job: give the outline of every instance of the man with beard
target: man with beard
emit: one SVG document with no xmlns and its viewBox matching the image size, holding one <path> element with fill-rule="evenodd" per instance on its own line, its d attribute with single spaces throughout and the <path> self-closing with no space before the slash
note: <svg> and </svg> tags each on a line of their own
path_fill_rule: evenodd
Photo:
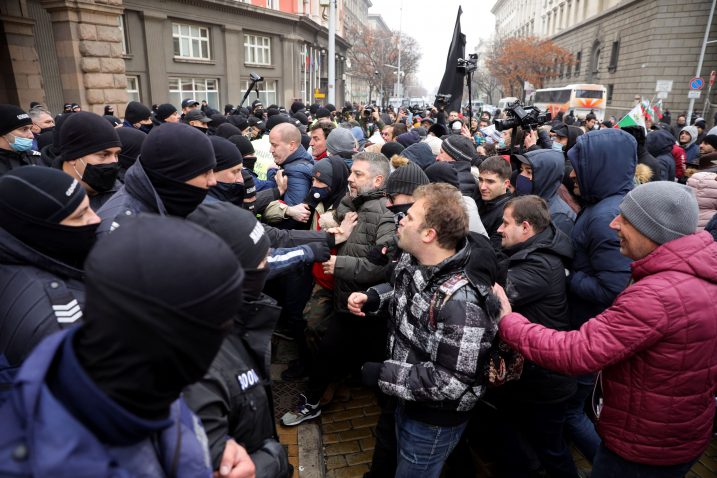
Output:
<svg viewBox="0 0 717 478">
<path fill-rule="evenodd" d="M 36 344 L 48 335 L 73 325 L 81 318 L 84 305 L 83 263 L 95 240 L 95 232 L 100 220 L 89 205 L 89 199 L 78 181 L 58 170 L 42 167 L 24 167 L 15 169 L 0 178 L 0 311 L 0 354 L 4 354 L 11 366 L 19 365 Z"/>
<path fill-rule="evenodd" d="M 185 124 L 165 124 L 151 132 L 143 143 L 139 159 L 130 167 L 125 176 L 125 185 L 97 212 L 103 221 L 98 230 L 99 235 L 114 231 L 125 218 L 147 212 L 184 218 L 194 210 L 206 197 L 209 187 L 216 185 L 213 169 L 216 165 L 213 148 L 209 138 L 195 129 Z"/>
<path fill-rule="evenodd" d="M 197 225 L 175 218 L 146 215 L 130 221 L 91 252 L 85 263 L 87 301 L 84 324 L 45 338 L 25 361 L 17 376 L 9 399 L 0 410 L 0 476 L 19 476 L 140 476 L 209 477 L 212 471 L 208 458 L 205 432 L 180 395 L 184 388 L 204 376 L 241 308 L 241 290 L 244 273 L 238 261 L 224 241 Z M 232 469 L 246 462 L 247 457 L 235 442 L 230 444 L 234 451 L 222 464 Z M 187 281 L 192 276 L 202 280 Z"/>
<path fill-rule="evenodd" d="M 111 126 L 105 119 L 93 113 L 85 112 L 74 113 L 63 123 L 60 135 L 60 153 L 59 162 L 56 166 L 79 181 L 89 196 L 91 208 L 97 212 L 119 189 L 122 185 L 118 180 L 120 168 L 118 158 L 122 145 L 116 129 Z"/>
</svg>

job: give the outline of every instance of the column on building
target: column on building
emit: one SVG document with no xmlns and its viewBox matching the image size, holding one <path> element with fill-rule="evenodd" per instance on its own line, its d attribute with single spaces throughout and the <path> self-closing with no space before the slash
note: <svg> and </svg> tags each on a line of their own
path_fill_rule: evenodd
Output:
<svg viewBox="0 0 717 478">
<path fill-rule="evenodd" d="M 226 86 L 225 84 L 227 102 L 234 99 L 238 102 L 242 99 L 246 88 L 242 79 L 242 66 L 246 63 L 245 55 L 243 29 L 240 27 L 232 25 L 223 25 L 225 46 Z M 244 78 L 249 76 L 245 73 Z"/>
<path fill-rule="evenodd" d="M 278 104 L 283 104 L 289 107 L 295 96 L 298 98 L 298 94 L 302 88 L 301 83 L 304 75 L 300 75 L 300 66 L 299 61 L 303 60 L 300 54 L 302 39 L 299 35 L 289 34 L 286 35 L 281 35 L 283 72 L 283 76 L 281 80 L 280 90 L 282 91 L 282 98 L 277 98 Z"/>
<path fill-rule="evenodd" d="M 119 28 L 119 17 L 122 13 L 122 0 L 88 0 L 70 3 L 47 0 L 42 0 L 41 4 L 50 13 L 64 99 L 64 101 L 80 102 L 84 109 L 101 114 L 105 104 L 123 105 L 127 102 L 125 67 L 122 50 L 122 33 Z"/>
<path fill-rule="evenodd" d="M 45 103 L 46 99 L 43 88 L 41 68 L 33 36 L 33 27 L 35 23 L 33 19 L 22 16 L 22 12 L 16 12 L 10 11 L 8 15 L 3 16 L 2 20 L 4 27 L 5 38 L 0 38 L 6 45 L 10 65 L 3 68 L 1 84 L 5 86 L 6 90 L 0 94 L 7 101 L 15 102 L 23 108 L 27 108 L 31 101 L 37 101 Z"/>
<path fill-rule="evenodd" d="M 166 65 L 166 48 L 164 47 L 167 43 L 165 31 L 168 19 L 167 15 L 156 11 L 145 11 L 143 14 L 143 21 L 146 40 L 146 59 L 148 94 L 148 98 L 160 103 L 168 101 L 168 96 L 169 86 L 167 82 Z"/>
</svg>

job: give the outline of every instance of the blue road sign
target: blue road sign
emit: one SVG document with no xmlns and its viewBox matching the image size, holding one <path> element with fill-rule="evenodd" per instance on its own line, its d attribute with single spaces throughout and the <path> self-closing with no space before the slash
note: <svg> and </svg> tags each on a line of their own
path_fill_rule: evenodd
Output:
<svg viewBox="0 0 717 478">
<path fill-rule="evenodd" d="M 695 77 L 690 80 L 690 89 L 693 90 L 700 90 L 703 88 L 704 84 L 704 80 L 700 77 Z"/>
</svg>

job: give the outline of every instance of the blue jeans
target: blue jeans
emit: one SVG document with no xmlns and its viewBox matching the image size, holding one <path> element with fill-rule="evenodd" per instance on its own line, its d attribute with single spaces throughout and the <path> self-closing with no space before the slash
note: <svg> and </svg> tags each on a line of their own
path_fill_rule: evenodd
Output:
<svg viewBox="0 0 717 478">
<path fill-rule="evenodd" d="M 444 427 L 431 425 L 408 418 L 402 405 L 399 405 L 396 410 L 396 435 L 398 444 L 396 478 L 439 478 L 443 467 L 447 458 L 458 443 L 467 425 L 467 422 L 451 427 Z"/>
<path fill-rule="evenodd" d="M 608 449 L 604 445 L 600 445 L 596 454 L 592 470 L 591 478 L 683 478 L 697 460 L 696 459 L 688 463 L 668 466 L 659 466 L 642 464 L 629 461 L 622 458 Z"/>
<path fill-rule="evenodd" d="M 595 455 L 600 444 L 601 440 L 596 431 L 595 426 L 585 413 L 584 409 L 586 400 L 592 396 L 594 375 L 579 376 L 577 392 L 568 400 L 567 407 L 565 414 L 565 429 L 568 435 L 574 444 L 589 461 L 593 464 Z"/>
</svg>

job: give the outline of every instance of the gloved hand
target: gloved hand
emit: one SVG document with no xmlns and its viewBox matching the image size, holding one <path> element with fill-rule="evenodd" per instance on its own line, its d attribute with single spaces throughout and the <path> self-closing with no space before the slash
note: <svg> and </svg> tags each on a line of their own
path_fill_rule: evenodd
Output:
<svg viewBox="0 0 717 478">
<path fill-rule="evenodd" d="M 383 366 L 383 363 L 377 362 L 365 362 L 361 369 L 362 375 L 362 383 L 369 387 L 378 387 L 379 380 L 381 367 Z"/>
<path fill-rule="evenodd" d="M 326 242 L 327 241 L 320 241 L 318 242 L 310 242 L 304 245 L 309 247 L 313 255 L 313 262 L 318 262 L 322 263 L 328 261 L 330 257 L 330 250 Z"/>
<path fill-rule="evenodd" d="M 383 266 L 389 263 L 389 258 L 387 252 L 387 247 L 378 245 L 373 247 L 367 252 L 366 257 L 372 264 L 379 266 Z"/>
</svg>

